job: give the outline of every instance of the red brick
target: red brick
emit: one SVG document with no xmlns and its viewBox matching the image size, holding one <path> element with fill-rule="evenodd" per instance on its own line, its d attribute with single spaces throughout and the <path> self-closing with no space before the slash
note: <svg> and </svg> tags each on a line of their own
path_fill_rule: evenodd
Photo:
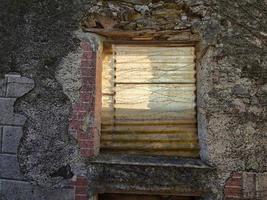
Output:
<svg viewBox="0 0 267 200">
<path fill-rule="evenodd" d="M 82 149 L 84 148 L 80 149 L 81 155 L 81 156 L 86 157 L 90 157 L 94 155 L 94 150 L 92 148 L 88 149 L 90 148 L 86 149 Z"/>
<path fill-rule="evenodd" d="M 77 195 L 75 195 L 75 200 L 88 200 L 88 199 L 87 195 L 83 196 Z"/>
<path fill-rule="evenodd" d="M 80 46 L 84 51 L 91 51 L 91 47 L 90 43 L 86 42 L 82 42 L 81 41 Z"/>
<path fill-rule="evenodd" d="M 87 186 L 82 186 L 84 187 L 77 186 L 75 190 L 75 194 L 87 194 Z"/>
<path fill-rule="evenodd" d="M 83 69 L 87 69 L 92 70 L 92 73 L 93 71 L 95 75 L 96 70 L 96 66 L 94 61 L 92 60 L 82 60 L 80 64 L 80 68 Z"/>
<path fill-rule="evenodd" d="M 80 68 L 81 75 L 82 77 L 86 77 L 87 78 L 92 76 L 93 74 L 94 76 L 94 69 L 90 68 Z"/>
<path fill-rule="evenodd" d="M 77 176 L 77 178 L 74 184 L 76 185 L 74 186 L 82 186 L 83 187 L 88 185 L 88 181 L 86 177 L 79 176 L 78 178 Z"/>
<path fill-rule="evenodd" d="M 82 78 L 82 87 L 88 85 L 90 85 L 95 84 L 96 80 L 95 82 L 95 77 L 94 76 L 90 76 L 86 78 Z"/>
<path fill-rule="evenodd" d="M 79 113 L 86 112 L 89 108 L 89 107 L 88 103 L 85 103 L 81 102 L 80 102 L 78 107 L 77 105 L 77 113 Z M 79 100 L 82 101 L 81 99 Z M 81 96 L 79 97 L 81 98 Z"/>
<path fill-rule="evenodd" d="M 86 139 L 88 140 L 84 139 L 79 139 L 79 141 L 78 141 L 80 146 L 82 149 L 93 148 L 94 144 L 94 141 L 90 140 Z"/>
<path fill-rule="evenodd" d="M 79 112 L 78 115 L 78 121 L 84 121 L 84 120 L 86 116 L 86 112 Z"/>
<path fill-rule="evenodd" d="M 70 116 L 70 121 L 75 120 L 79 119 L 78 118 L 78 112 L 76 111 L 75 110 L 72 114 L 71 118 Z"/>
<path fill-rule="evenodd" d="M 93 58 L 94 58 L 93 52 L 91 51 L 84 51 L 81 59 L 83 61 L 88 61 L 92 59 Z"/>
<path fill-rule="evenodd" d="M 242 176 L 242 174 L 238 172 L 233 172 L 235 173 L 232 173 L 231 177 L 234 178 L 241 178 Z"/>
<path fill-rule="evenodd" d="M 226 197 L 234 197 L 232 196 L 237 197 L 241 197 L 242 191 L 241 187 L 227 187 L 227 185 L 224 189 L 225 198 Z"/>
<path fill-rule="evenodd" d="M 80 92 L 90 92 L 95 90 L 95 84 L 91 84 L 93 85 L 89 85 L 83 86 L 80 90 Z"/>
<path fill-rule="evenodd" d="M 233 178 L 229 179 L 226 183 L 226 186 L 240 186 L 241 188 L 241 183 L 242 179 L 240 178 Z"/>
<path fill-rule="evenodd" d="M 89 93 L 84 92 L 80 93 L 80 98 L 82 102 L 86 102 L 91 103 L 94 99 L 94 94 L 93 93 Z"/>
<path fill-rule="evenodd" d="M 79 140 L 84 139 L 91 139 L 92 138 L 91 134 L 87 133 L 82 132 L 84 131 L 79 131 L 77 135 L 78 135 L 78 139 L 81 139 Z"/>
<path fill-rule="evenodd" d="M 74 113 L 79 110 L 79 105 L 80 107 L 79 103 L 75 103 L 74 105 L 73 103 L 72 110 L 73 114 Z"/>
<path fill-rule="evenodd" d="M 76 120 L 73 120 L 71 121 L 69 127 L 70 125 L 70 128 L 74 129 L 78 129 L 79 128 L 81 124 L 80 125 L 80 121 Z"/>
</svg>

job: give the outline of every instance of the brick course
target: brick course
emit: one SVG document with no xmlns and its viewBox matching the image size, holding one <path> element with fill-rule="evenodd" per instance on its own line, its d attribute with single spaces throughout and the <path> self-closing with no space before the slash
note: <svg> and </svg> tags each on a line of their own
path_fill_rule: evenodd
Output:
<svg viewBox="0 0 267 200">
<path fill-rule="evenodd" d="M 77 138 L 80 148 L 81 156 L 86 157 L 95 156 L 98 152 L 99 144 L 96 143 L 98 135 L 94 132 L 94 127 L 98 126 L 95 121 L 96 117 L 95 107 L 96 103 L 95 104 L 96 98 L 96 85 L 97 87 L 96 79 L 97 75 L 96 72 L 97 64 L 96 66 L 97 60 L 96 54 L 91 48 L 90 43 L 86 42 L 81 42 L 80 47 L 82 48 L 83 52 L 81 59 L 80 70 L 80 74 L 82 85 L 80 90 L 80 94 L 79 101 L 73 105 L 73 111 L 72 116 L 70 120 L 70 127 L 71 131 Z"/>
<path fill-rule="evenodd" d="M 92 50 L 90 43 L 86 42 L 81 42 L 80 46 L 84 52 L 81 57 L 80 70 L 80 76 L 82 85 L 79 94 L 79 99 L 76 103 L 72 105 L 73 109 L 71 118 L 70 119 L 70 125 L 69 125 L 71 134 L 75 136 L 78 142 L 80 149 L 80 153 L 82 157 L 89 157 L 97 155 L 99 150 L 99 131 L 100 129 L 98 121 L 99 115 L 98 113 L 100 104 L 95 102 L 99 101 L 99 97 L 102 98 L 97 93 L 97 86 L 99 86 L 99 80 L 97 77 L 99 72 L 100 71 L 96 69 L 99 68 L 97 60 L 97 53 Z M 88 186 L 88 182 L 86 178 L 78 176 L 74 183 L 75 191 L 75 200 L 88 200 L 87 190 Z"/>
<path fill-rule="evenodd" d="M 243 172 L 233 172 L 230 177 L 226 182 L 224 188 L 224 200 L 233 200 L 237 199 L 248 200 L 267 200 L 267 173 L 263 173 Z"/>
</svg>

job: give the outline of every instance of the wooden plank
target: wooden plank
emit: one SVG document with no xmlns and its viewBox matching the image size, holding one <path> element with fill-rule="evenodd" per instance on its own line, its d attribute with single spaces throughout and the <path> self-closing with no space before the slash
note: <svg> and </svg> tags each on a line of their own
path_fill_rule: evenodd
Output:
<svg viewBox="0 0 267 200">
<path fill-rule="evenodd" d="M 195 78 L 194 47 L 188 47 L 182 48 L 174 47 L 170 48 L 166 47 L 151 47 L 119 46 L 115 45 L 115 63 L 111 54 L 105 57 L 103 64 L 102 85 L 104 94 L 102 100 L 101 151 L 155 155 L 171 155 L 193 157 L 199 157 L 199 151 L 196 122 L 195 97 Z"/>
<path fill-rule="evenodd" d="M 116 119 L 161 119 L 192 119 L 196 113 L 195 110 L 195 97 L 194 95 L 195 85 L 185 85 L 163 84 L 152 85 L 148 84 L 134 85 L 130 85 L 118 84 L 116 87 L 116 96 L 115 113 Z"/>
<path fill-rule="evenodd" d="M 147 143 L 135 141 L 127 142 L 120 142 L 106 141 L 102 141 L 101 143 L 101 147 L 104 148 L 120 149 L 135 150 L 160 150 L 185 150 L 198 149 L 199 147 L 198 143 L 194 141 L 190 142 L 165 142 L 166 143 L 158 142 L 147 142 Z"/>
<path fill-rule="evenodd" d="M 115 88 L 116 96 L 116 103 L 122 103 L 126 102 L 135 103 L 131 101 L 136 101 L 136 100 L 141 102 L 149 100 L 152 104 L 153 100 L 154 102 L 173 103 L 177 103 L 182 102 L 187 103 L 191 103 L 195 101 L 195 95 L 196 85 L 194 84 L 117 84 Z M 129 94 L 130 96 L 132 98 L 129 98 Z M 133 100 L 130 99 L 135 99 Z"/>
<path fill-rule="evenodd" d="M 170 71 L 178 71 L 177 73 L 181 72 L 182 74 L 184 70 L 185 71 L 194 71 L 195 65 L 195 63 L 193 62 L 190 62 L 186 63 L 140 63 L 116 63 L 116 72 L 124 71 L 126 72 L 135 70 L 142 70 L 141 72 L 143 73 L 143 70 L 147 71 L 154 71 L 158 70 L 167 72 Z"/>
<path fill-rule="evenodd" d="M 196 81 L 195 75 L 195 71 L 179 71 L 177 70 L 169 71 L 162 68 L 157 70 L 144 68 L 143 69 L 139 68 L 141 69 L 118 69 L 116 72 L 116 82 L 119 83 L 195 83 Z M 142 73 L 139 72 L 142 71 Z"/>
<path fill-rule="evenodd" d="M 102 104 L 101 119 L 101 123 L 104 123 L 113 124 L 114 120 L 114 107 L 113 105 L 114 101 L 113 96 L 107 95 L 102 95 Z"/>
<path fill-rule="evenodd" d="M 130 126 L 132 125 L 124 126 L 120 126 L 122 125 L 116 126 L 102 126 L 101 129 L 103 133 L 110 132 L 110 133 L 115 132 L 119 134 L 124 133 L 128 134 L 129 133 L 141 133 L 139 134 L 146 133 L 188 133 L 194 133 L 198 130 L 197 129 L 196 125 L 148 125 Z"/>
<path fill-rule="evenodd" d="M 119 126 L 140 126 L 151 125 L 155 126 L 159 125 L 180 125 L 178 126 L 189 125 L 195 127 L 197 122 L 196 119 L 195 115 L 192 119 L 157 119 L 159 120 L 147 119 L 129 120 L 123 120 L 115 119 L 114 121 L 114 125 Z M 110 124 L 108 123 L 103 123 L 102 121 L 102 125 L 105 126 L 110 126 Z M 113 124 L 112 125 L 113 127 Z"/>
<path fill-rule="evenodd" d="M 117 55 L 137 55 L 139 56 L 141 54 L 148 56 L 195 56 L 195 51 L 194 47 L 164 47 L 146 46 L 142 46 L 140 49 L 140 46 L 119 45 L 116 45 L 114 49 Z"/>
<path fill-rule="evenodd" d="M 130 133 L 120 134 L 116 132 L 113 132 L 113 134 L 105 134 L 105 132 L 101 132 L 103 133 L 101 136 L 101 141 L 123 142 L 124 141 L 136 141 L 141 142 L 139 141 L 154 142 L 156 141 L 161 142 L 165 142 L 180 141 L 187 142 L 185 141 L 192 142 L 197 142 L 198 139 L 195 131 L 190 133 L 189 132 L 181 134 L 180 133 L 176 134 L 170 134 L 165 132 L 164 134 L 148 134 Z"/>
<path fill-rule="evenodd" d="M 148 150 L 150 149 L 146 150 L 139 151 L 141 150 L 122 149 L 115 149 L 104 147 L 106 148 L 101 147 L 100 151 L 102 152 L 100 153 L 104 153 L 123 154 L 129 154 L 148 155 L 156 155 L 169 156 L 186 157 L 195 158 L 199 158 L 199 149 L 180 150 L 154 150 L 156 149 Z"/>
<path fill-rule="evenodd" d="M 161 31 L 148 29 L 150 30 L 132 31 L 128 31 L 115 29 L 89 28 L 84 25 L 86 24 L 83 24 L 82 29 L 86 32 L 90 32 L 98 34 L 106 37 L 110 39 L 115 39 L 117 40 L 111 42 L 114 43 L 132 43 L 136 44 L 138 42 L 136 41 L 129 41 L 133 38 L 139 37 L 146 38 L 151 38 L 162 36 L 169 36 L 173 35 L 177 37 L 181 35 L 181 39 L 177 39 L 176 41 L 168 41 L 164 40 L 160 41 L 150 41 L 155 44 L 163 44 L 167 46 L 172 44 L 176 46 L 179 45 L 178 42 L 183 43 L 182 46 L 186 45 L 190 45 L 191 46 L 197 44 L 195 43 L 199 41 L 199 36 L 196 34 L 192 34 L 190 30 L 163 30 Z M 143 40 L 141 44 L 150 44 Z M 187 38 L 183 36 L 188 35 Z"/>
<path fill-rule="evenodd" d="M 190 63 L 194 62 L 195 57 L 193 56 L 155 56 L 137 55 L 124 55 L 126 56 L 120 55 L 116 55 L 116 63 L 133 63 L 131 62 L 140 63 Z"/>
<path fill-rule="evenodd" d="M 104 59 L 103 57 L 102 70 L 102 93 L 107 94 L 113 94 L 114 92 L 114 78 L 115 74 L 114 73 L 113 58 L 112 54 L 105 54 Z"/>
<path fill-rule="evenodd" d="M 171 120 L 178 120 L 185 119 L 189 120 L 194 118 L 196 114 L 195 110 L 180 110 L 179 112 L 177 111 L 161 111 L 147 110 L 125 109 L 115 109 L 115 118 L 121 120 L 129 120 L 148 119 L 156 119 L 158 120 L 163 118 Z"/>
</svg>

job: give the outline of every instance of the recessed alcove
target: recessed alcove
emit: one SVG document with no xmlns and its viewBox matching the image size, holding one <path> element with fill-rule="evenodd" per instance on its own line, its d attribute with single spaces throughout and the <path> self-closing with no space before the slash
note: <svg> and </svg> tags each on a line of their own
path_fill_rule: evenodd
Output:
<svg viewBox="0 0 267 200">
<path fill-rule="evenodd" d="M 98 74 L 96 74 L 98 80 L 96 84 L 98 84 L 96 94 L 98 97 L 103 95 L 102 90 L 103 84 L 101 80 L 101 73 L 103 73 L 103 56 L 112 44 L 121 45 L 142 45 L 149 46 L 180 47 L 193 47 L 195 58 L 194 60 L 196 77 L 196 110 L 197 114 L 196 118 L 196 126 L 200 150 L 200 156 L 187 157 L 187 156 L 155 154 L 157 155 L 145 154 L 128 154 L 127 151 L 117 153 L 100 150 L 100 154 L 93 158 L 89 158 L 87 163 L 89 184 L 89 193 L 93 195 L 99 194 L 100 199 L 115 199 L 126 198 L 130 194 L 129 198 L 137 199 L 143 195 L 148 195 L 147 198 L 156 198 L 156 200 L 167 197 L 185 200 L 199 199 L 204 196 L 209 196 L 212 192 L 207 184 L 210 177 L 216 176 L 216 170 L 205 163 L 206 151 L 205 134 L 206 136 L 205 124 L 201 110 L 197 107 L 204 100 L 199 98 L 199 94 L 203 93 L 202 82 L 206 80 L 203 72 L 203 68 L 199 66 L 199 60 L 205 53 L 196 34 L 184 33 L 189 37 L 181 37 L 181 39 L 176 41 L 154 40 L 152 32 L 148 37 L 141 34 L 135 35 L 132 39 L 130 33 L 106 31 L 107 32 L 96 32 L 100 34 L 97 52 L 97 70 Z M 101 104 L 97 103 L 96 111 L 98 111 L 99 121 L 98 133 L 101 135 Z M 178 31 L 177 36 L 184 34 Z M 156 33 L 156 35 L 161 34 L 165 33 Z"/>
</svg>

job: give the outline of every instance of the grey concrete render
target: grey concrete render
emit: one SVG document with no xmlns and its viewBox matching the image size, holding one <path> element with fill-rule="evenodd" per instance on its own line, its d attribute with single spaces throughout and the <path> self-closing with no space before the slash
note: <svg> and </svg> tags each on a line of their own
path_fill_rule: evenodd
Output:
<svg viewBox="0 0 267 200">
<path fill-rule="evenodd" d="M 232 172 L 244 172 L 243 181 L 244 191 L 250 191 L 250 187 L 256 187 L 258 191 L 266 191 L 267 153 L 266 143 L 267 121 L 267 71 L 266 66 L 267 4 L 266 0 L 227 1 L 223 0 L 187 0 L 163 1 L 141 0 L 105 1 L 92 0 L 88 1 L 63 1 L 45 0 L 41 2 L 30 0 L 26 1 L 2 0 L 0 10 L 1 28 L 0 57 L 0 194 L 4 200 L 37 199 L 74 200 L 74 190 L 63 188 L 66 180 L 61 176 L 50 176 L 63 167 L 70 166 L 70 171 L 76 176 L 86 176 L 94 186 L 87 190 L 93 194 L 107 191 L 140 190 L 144 192 L 153 187 L 160 192 L 165 185 L 167 189 L 186 182 L 186 178 L 197 181 L 190 187 L 209 191 L 211 195 L 204 199 L 223 200 L 223 189 L 226 181 Z M 201 163 L 184 162 L 187 167 L 181 167 L 182 163 L 169 164 L 170 166 L 155 166 L 155 160 L 149 159 L 145 161 L 154 166 L 136 165 L 140 160 L 131 160 L 109 157 L 103 160 L 100 155 L 96 160 L 80 158 L 78 142 L 69 134 L 69 119 L 72 113 L 72 106 L 79 98 L 81 80 L 79 68 L 82 51 L 79 45 L 81 41 L 89 42 L 96 53 L 102 48 L 105 33 L 109 35 L 112 30 L 124 31 L 130 34 L 149 31 L 166 34 L 157 35 L 156 40 L 179 42 L 180 40 L 194 41 L 196 45 L 198 129 Z M 248 192 L 243 198 L 257 198 Z M 189 166 L 205 166 L 202 170 L 198 168 L 188 169 Z M 249 186 L 251 178 L 257 182 Z"/>
</svg>

